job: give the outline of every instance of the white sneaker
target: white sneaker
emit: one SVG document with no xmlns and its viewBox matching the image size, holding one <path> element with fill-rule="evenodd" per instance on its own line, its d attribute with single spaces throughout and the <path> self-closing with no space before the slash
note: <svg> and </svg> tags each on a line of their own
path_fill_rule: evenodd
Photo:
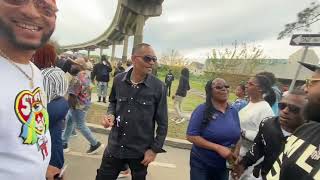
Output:
<svg viewBox="0 0 320 180">
<path fill-rule="evenodd" d="M 182 118 L 178 120 L 177 119 L 176 124 L 184 123 L 183 122 L 187 120 L 184 118 Z"/>
<path fill-rule="evenodd" d="M 124 171 L 121 171 L 119 175 L 118 174 L 118 178 L 123 178 L 131 176 L 130 175 L 130 171 L 128 170 Z"/>
<path fill-rule="evenodd" d="M 70 148 L 68 148 L 68 144 L 64 144 L 63 147 L 63 151 L 64 153 L 68 153 L 70 150 Z"/>
</svg>

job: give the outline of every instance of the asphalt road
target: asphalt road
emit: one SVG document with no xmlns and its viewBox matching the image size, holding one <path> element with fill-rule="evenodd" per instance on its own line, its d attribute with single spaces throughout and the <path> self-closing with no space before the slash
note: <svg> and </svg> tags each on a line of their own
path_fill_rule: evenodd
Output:
<svg viewBox="0 0 320 180">
<path fill-rule="evenodd" d="M 65 163 L 68 167 L 66 168 L 65 175 L 65 180 L 94 180 L 96 175 L 96 169 L 100 166 L 103 150 L 95 155 L 88 155 L 84 152 L 89 148 L 89 144 L 83 136 L 78 132 L 78 136 L 71 138 L 69 145 L 71 151 L 65 154 Z M 151 164 L 148 169 L 147 180 L 189 180 L 189 150 L 179 149 L 166 146 L 164 149 L 168 152 L 166 153 L 158 154 L 156 161 Z M 98 138 L 98 140 L 104 144 L 107 144 L 107 135 L 99 134 L 95 133 L 94 135 Z M 127 180 L 131 179 L 131 176 L 126 178 L 118 178 L 120 179 Z"/>
</svg>

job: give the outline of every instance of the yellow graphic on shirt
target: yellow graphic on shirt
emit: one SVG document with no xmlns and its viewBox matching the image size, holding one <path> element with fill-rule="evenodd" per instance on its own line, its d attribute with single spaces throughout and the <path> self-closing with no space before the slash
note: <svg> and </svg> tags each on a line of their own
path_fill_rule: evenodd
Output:
<svg viewBox="0 0 320 180">
<path fill-rule="evenodd" d="M 41 92 L 40 88 L 36 88 L 33 92 L 26 90 L 23 91 L 18 94 L 15 101 L 15 112 L 22 125 L 20 136 L 23 140 L 24 144 L 32 145 L 36 144 L 40 152 L 40 149 L 44 159 L 48 156 L 47 141 L 45 134 L 49 127 L 49 117 L 42 100 Z"/>
</svg>

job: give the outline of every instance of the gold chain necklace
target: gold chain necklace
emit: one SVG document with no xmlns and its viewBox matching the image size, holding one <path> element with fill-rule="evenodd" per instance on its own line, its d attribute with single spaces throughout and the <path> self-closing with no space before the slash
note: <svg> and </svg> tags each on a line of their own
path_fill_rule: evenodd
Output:
<svg viewBox="0 0 320 180">
<path fill-rule="evenodd" d="M 33 83 L 34 73 L 33 68 L 31 64 L 32 63 L 29 63 L 31 70 L 32 74 L 31 77 L 20 67 L 11 59 L 1 50 L 0 51 L 0 55 L 3 56 L 6 60 L 7 58 L 7 61 L 15 67 L 22 73 L 23 73 L 25 77 L 29 80 L 29 85 L 32 90 L 34 87 L 34 81 Z"/>
<path fill-rule="evenodd" d="M 139 84 L 143 82 L 144 80 L 138 82 L 134 82 L 132 79 L 132 73 L 131 71 L 130 77 L 130 81 L 131 83 L 133 88 L 137 88 Z"/>
</svg>

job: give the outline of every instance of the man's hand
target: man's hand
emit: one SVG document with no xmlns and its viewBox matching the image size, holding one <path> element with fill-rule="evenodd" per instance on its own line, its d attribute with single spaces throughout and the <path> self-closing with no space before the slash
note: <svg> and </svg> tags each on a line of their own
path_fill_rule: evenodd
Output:
<svg viewBox="0 0 320 180">
<path fill-rule="evenodd" d="M 47 180 L 54 180 L 54 176 L 58 174 L 60 174 L 61 170 L 53 166 L 49 165 L 47 170 L 46 177 Z"/>
<path fill-rule="evenodd" d="M 231 175 L 232 174 L 233 179 L 237 180 L 240 179 L 241 175 L 244 173 L 245 169 L 244 165 L 239 162 L 239 158 L 238 158 L 234 166 L 234 170 L 233 168 Z"/>
<path fill-rule="evenodd" d="M 150 163 L 154 161 L 156 157 L 157 154 L 150 149 L 149 149 L 145 152 L 143 161 L 141 161 L 141 164 L 145 165 L 143 166 L 148 166 L 149 164 Z"/>
<path fill-rule="evenodd" d="M 114 124 L 114 119 L 115 119 L 114 115 L 113 115 L 107 114 L 109 115 L 105 115 L 101 123 L 104 127 L 104 128 L 108 128 L 113 126 Z"/>
</svg>

